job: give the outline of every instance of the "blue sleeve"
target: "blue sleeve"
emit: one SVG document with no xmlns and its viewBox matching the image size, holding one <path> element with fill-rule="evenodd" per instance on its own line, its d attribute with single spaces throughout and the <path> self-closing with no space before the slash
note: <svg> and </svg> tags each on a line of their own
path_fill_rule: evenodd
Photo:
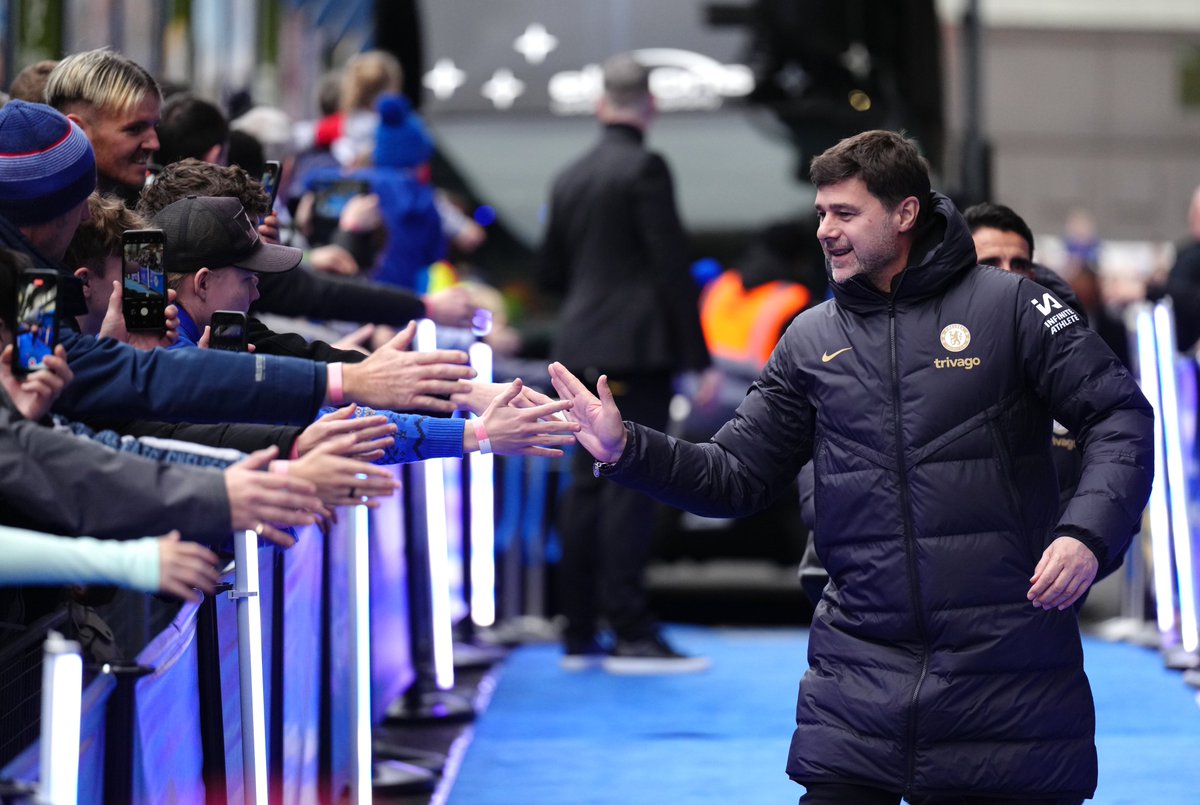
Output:
<svg viewBox="0 0 1200 805">
<path fill-rule="evenodd" d="M 203 350 L 138 350 L 116 341 L 71 333 L 62 338 L 74 377 L 52 410 L 69 418 L 111 417 L 136 418 L 203 423 L 226 422 L 309 423 L 325 395 L 327 379 L 325 365 L 295 358 Z"/>
<path fill-rule="evenodd" d="M 387 417 L 388 421 L 397 426 L 393 445 L 385 451 L 385 455 L 372 463 L 384 465 L 408 463 L 434 458 L 461 458 L 463 454 L 462 442 L 465 420 L 460 418 L 436 417 L 398 413 L 387 410 L 378 411 L 364 406 L 358 406 L 355 412 L 356 418 L 379 414 Z M 319 412 L 322 416 L 336 410 L 327 406 Z"/>
</svg>

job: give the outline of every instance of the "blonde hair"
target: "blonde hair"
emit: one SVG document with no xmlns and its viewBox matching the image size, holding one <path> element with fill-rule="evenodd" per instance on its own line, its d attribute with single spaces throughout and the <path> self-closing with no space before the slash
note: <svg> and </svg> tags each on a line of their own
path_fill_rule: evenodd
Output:
<svg viewBox="0 0 1200 805">
<path fill-rule="evenodd" d="M 379 96 L 385 92 L 401 93 L 402 89 L 403 77 L 402 67 L 398 59 L 390 53 L 380 50 L 370 50 L 355 55 L 347 61 L 341 77 L 341 110 L 346 111 L 358 110 L 375 111 L 375 103 Z"/>
<path fill-rule="evenodd" d="M 155 79 L 142 67 L 126 57 L 107 48 L 101 48 L 67 56 L 51 72 L 45 88 L 47 103 L 63 113 L 80 112 L 82 107 L 104 112 L 121 113 L 135 106 L 150 94 L 161 99 L 161 91 Z"/>
</svg>

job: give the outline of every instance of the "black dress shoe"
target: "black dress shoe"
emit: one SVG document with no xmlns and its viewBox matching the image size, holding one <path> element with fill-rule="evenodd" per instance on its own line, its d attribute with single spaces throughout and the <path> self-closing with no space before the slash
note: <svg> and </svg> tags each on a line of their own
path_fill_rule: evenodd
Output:
<svg viewBox="0 0 1200 805">
<path fill-rule="evenodd" d="M 688 656 L 675 651 L 659 634 L 634 641 L 618 640 L 612 651 L 603 659 L 602 666 L 606 672 L 617 675 L 666 675 L 696 673 L 708 669 L 711 664 L 709 658 Z"/>
</svg>

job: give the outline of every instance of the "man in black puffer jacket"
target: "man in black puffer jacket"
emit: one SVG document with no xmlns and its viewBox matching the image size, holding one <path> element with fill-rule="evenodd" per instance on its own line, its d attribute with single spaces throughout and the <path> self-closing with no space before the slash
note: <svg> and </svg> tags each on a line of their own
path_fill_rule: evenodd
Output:
<svg viewBox="0 0 1200 805">
<path fill-rule="evenodd" d="M 1120 560 L 1148 497 L 1153 465 L 1152 409 L 1112 352 L 1053 293 L 1017 274 L 975 265 L 975 249 L 964 220 L 947 198 L 930 192 L 927 168 L 911 139 L 875 130 L 845 140 L 812 161 L 811 174 L 834 299 L 798 315 L 731 421 L 706 444 L 691 444 L 621 420 L 603 377 L 597 398 L 558 364 L 550 368 L 559 394 L 574 399 L 580 442 L 597 460 L 596 472 L 705 516 L 743 515 L 763 508 L 813 459 L 817 550 L 831 578 L 814 616 L 787 772 L 807 788 L 804 803 L 1046 803 L 1077 803 L 1093 794 L 1097 779 L 1094 712 L 1073 605 L 1102 570 Z M 1084 463 L 1076 493 L 1060 515 L 1049 450 L 1052 419 L 1076 432 Z"/>
</svg>

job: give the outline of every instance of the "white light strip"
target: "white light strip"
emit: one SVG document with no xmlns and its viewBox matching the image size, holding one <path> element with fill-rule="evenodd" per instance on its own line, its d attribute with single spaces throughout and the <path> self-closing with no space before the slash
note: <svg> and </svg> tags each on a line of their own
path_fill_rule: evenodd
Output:
<svg viewBox="0 0 1200 805">
<path fill-rule="evenodd" d="M 265 702 L 263 682 L 263 650 L 258 552 L 258 535 L 253 531 L 234 532 L 235 566 L 235 586 L 229 595 L 237 602 L 238 630 L 244 798 L 247 805 L 268 805 L 267 779 Z"/>
<path fill-rule="evenodd" d="M 468 558 L 471 584 L 470 616 L 475 626 L 486 627 L 494 626 L 496 614 L 495 594 L 494 517 L 494 455 L 475 452 L 470 455 L 470 554 Z M 468 349 L 472 365 L 477 371 L 477 382 L 492 382 L 493 374 L 492 349 L 486 344 L 478 341 Z"/>
<path fill-rule="evenodd" d="M 1149 503 L 1151 548 L 1152 552 L 1156 615 L 1159 632 L 1164 635 L 1171 634 L 1175 628 L 1175 599 L 1172 567 L 1169 505 L 1167 500 L 1162 411 L 1156 336 L 1152 309 L 1150 304 L 1138 304 L 1135 320 L 1139 378 L 1142 390 L 1154 408 L 1154 475 Z"/>
<path fill-rule="evenodd" d="M 1180 635 L 1183 649 L 1194 654 L 1200 646 L 1200 632 L 1198 628 L 1192 556 L 1192 539 L 1188 508 L 1187 479 L 1184 462 L 1176 372 L 1174 320 L 1171 305 L 1159 302 L 1155 307 L 1155 328 L 1160 359 L 1160 380 L 1163 408 L 1164 438 L 1166 446 L 1167 482 L 1172 524 L 1172 534 L 1179 591 Z"/>
<path fill-rule="evenodd" d="M 435 681 L 439 689 L 448 690 L 454 687 L 453 647 L 445 497 L 444 460 L 430 459 L 421 463 L 425 485 L 425 498 L 428 550 L 430 568 L 433 645 Z M 436 325 L 430 320 L 424 319 L 419 322 L 414 344 L 418 351 L 430 351 L 436 349 Z"/>
<path fill-rule="evenodd" d="M 353 672 L 352 710 L 354 721 L 352 758 L 355 784 L 350 801 L 357 803 L 370 803 L 372 799 L 372 760 L 370 645 L 369 508 L 363 504 L 353 508 L 353 529 L 350 538 L 350 590 L 354 602 L 353 621 L 354 666 Z"/>
<path fill-rule="evenodd" d="M 79 643 L 65 639 L 58 632 L 50 631 L 44 643 L 40 753 L 40 801 L 52 805 L 76 805 L 78 794 L 81 704 L 82 692 L 82 662 Z"/>
</svg>

